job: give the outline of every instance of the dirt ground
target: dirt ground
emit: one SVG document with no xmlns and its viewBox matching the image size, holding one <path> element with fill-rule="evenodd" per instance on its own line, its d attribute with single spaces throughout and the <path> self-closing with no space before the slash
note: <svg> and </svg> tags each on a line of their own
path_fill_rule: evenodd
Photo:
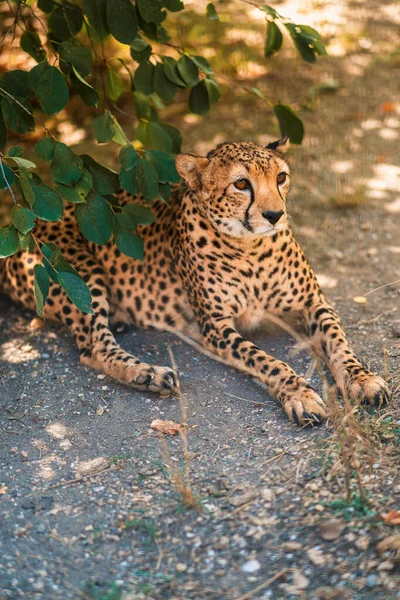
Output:
<svg viewBox="0 0 400 600">
<path fill-rule="evenodd" d="M 123 348 L 156 364 L 171 364 L 170 349 L 178 367 L 187 418 L 188 456 L 180 436 L 163 441 L 148 428 L 153 419 L 184 420 L 179 402 L 131 390 L 79 365 L 76 348 L 65 329 L 51 323 L 36 330 L 32 315 L 0 295 L 0 599 L 174 600 L 317 599 L 400 600 L 400 560 L 393 540 L 386 551 L 378 543 L 395 534 L 400 552 L 400 403 L 399 388 L 400 338 L 400 175 L 399 151 L 400 111 L 398 84 L 400 72 L 399 15 L 394 3 L 363 1 L 339 2 L 275 2 L 278 11 L 316 27 L 326 38 L 330 55 L 312 66 L 300 62 L 289 49 L 267 63 L 261 57 L 264 25 L 255 9 L 239 2 L 231 3 L 248 29 L 245 43 L 243 24 L 220 39 L 232 53 L 223 74 L 230 76 L 236 54 L 244 54 L 247 67 L 235 66 L 239 82 L 298 108 L 307 128 L 305 142 L 291 152 L 292 180 L 290 211 L 296 225 L 296 233 L 327 295 L 341 316 L 356 351 L 373 369 L 387 377 L 394 393 L 393 404 L 378 415 L 362 410 L 357 416 L 361 428 L 351 441 L 331 421 L 319 428 L 296 428 L 265 392 L 248 377 L 207 358 L 174 337 L 160 332 L 115 332 Z M 277 128 L 266 106 L 236 87 L 224 89 L 224 97 L 207 118 L 184 116 L 181 105 L 171 109 L 167 119 L 182 128 L 186 149 L 203 152 L 227 138 L 266 142 L 277 137 Z M 312 368 L 311 360 L 287 334 L 275 329 L 255 335 L 258 344 L 302 373 L 311 373 L 311 381 L 322 391 L 321 377 Z M 189 462 L 191 488 L 199 507 L 187 508 L 174 480 Z M 354 442 L 358 448 L 346 469 L 343 451 Z M 78 150 L 92 146 L 91 138 L 77 136 Z M 345 502 L 347 472 L 350 503 Z M 222 53 L 216 55 L 215 65 L 222 65 Z M 395 510 L 393 520 L 383 517 Z M 366 304 L 353 301 L 366 296 Z"/>
</svg>

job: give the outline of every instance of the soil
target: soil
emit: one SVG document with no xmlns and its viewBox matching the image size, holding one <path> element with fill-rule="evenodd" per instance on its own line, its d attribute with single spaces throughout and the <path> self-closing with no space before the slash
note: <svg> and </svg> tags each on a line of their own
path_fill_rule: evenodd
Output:
<svg viewBox="0 0 400 600">
<path fill-rule="evenodd" d="M 250 14 L 248 27 L 253 36 L 246 47 L 232 35 L 232 51 L 258 54 L 238 80 L 300 110 L 307 133 L 303 145 L 291 151 L 292 185 L 290 212 L 296 224 L 296 234 L 346 328 L 357 353 L 378 373 L 383 373 L 393 387 L 393 405 L 376 416 L 360 412 L 360 423 L 369 424 L 369 462 L 351 465 L 349 501 L 346 505 L 346 471 L 339 457 L 344 439 L 330 421 L 321 427 L 300 429 L 289 422 L 283 412 L 252 379 L 209 359 L 171 335 L 132 329 L 115 333 L 123 348 L 156 364 L 171 364 L 171 355 L 177 363 L 187 420 L 178 399 L 163 400 L 122 386 L 79 365 L 77 350 L 65 329 L 53 323 L 39 329 L 33 315 L 0 296 L 0 580 L 0 598 L 71 599 L 230 599 L 400 599 L 399 558 L 393 552 L 378 553 L 377 543 L 390 535 L 399 535 L 399 526 L 382 519 L 391 510 L 400 512 L 400 415 L 398 378 L 400 353 L 400 174 L 399 153 L 400 109 L 398 98 L 400 56 L 394 40 L 400 24 L 392 3 L 351 1 L 332 6 L 329 2 L 304 3 L 299 20 L 315 26 L 329 41 L 330 56 L 311 66 L 300 62 L 289 49 L 266 64 L 260 53 L 264 24 L 252 8 L 238 2 L 229 10 Z M 224 98 L 206 118 L 183 117 L 178 103 L 167 119 L 182 129 L 186 149 L 203 153 L 226 138 L 267 142 L 278 137 L 277 127 L 264 104 L 237 88 L 225 89 Z M 291 337 L 276 328 L 256 334 L 255 340 L 271 354 L 289 362 L 300 373 L 308 373 L 321 392 L 326 376 L 312 369 L 311 361 Z M 164 440 L 149 428 L 153 418 L 187 422 L 188 453 L 180 436 Z M 276 9 L 296 19 L 297 3 L 280 2 Z M 197 506 L 186 507 L 189 483 Z M 360 474 L 366 504 L 361 502 L 356 473 Z M 191 472 L 183 491 L 179 481 L 185 479 L 185 463 Z M 97 149 L 100 157 L 108 152 L 108 146 Z M 326 521 L 333 532 L 326 540 Z"/>
</svg>

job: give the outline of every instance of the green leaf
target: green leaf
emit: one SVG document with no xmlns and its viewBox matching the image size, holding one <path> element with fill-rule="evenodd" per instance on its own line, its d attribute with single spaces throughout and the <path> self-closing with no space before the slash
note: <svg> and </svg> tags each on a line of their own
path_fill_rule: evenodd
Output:
<svg viewBox="0 0 400 600">
<path fill-rule="evenodd" d="M 36 311 L 38 315 L 42 318 L 44 318 L 44 306 L 48 295 L 50 282 L 48 273 L 44 266 L 40 264 L 36 264 L 33 269 L 34 273 L 34 290 L 36 302 Z"/>
<path fill-rule="evenodd" d="M 307 62 L 312 63 L 316 63 L 316 55 L 326 55 L 327 53 L 321 37 L 315 29 L 305 25 L 299 25 L 292 23 L 283 23 L 289 32 L 296 48 L 303 59 Z"/>
<path fill-rule="evenodd" d="M 279 122 L 281 132 L 282 136 L 287 135 L 292 143 L 297 144 L 301 144 L 304 134 L 304 127 L 302 122 L 290 107 L 282 104 L 278 104 L 273 107 L 276 116 Z"/>
<path fill-rule="evenodd" d="M 177 171 L 175 165 L 175 161 L 173 157 L 166 153 L 158 150 L 150 150 L 145 152 L 145 155 L 151 163 L 155 168 L 158 174 L 158 178 L 160 182 L 167 182 L 176 183 L 180 181 L 180 176 Z"/>
<path fill-rule="evenodd" d="M 22 134 L 34 130 L 35 126 L 32 114 L 33 109 L 30 103 L 25 97 L 15 96 L 15 101 L 7 97 L 3 97 L 1 101 L 1 108 L 4 120 L 8 127 L 17 133 Z"/>
<path fill-rule="evenodd" d="M 201 115 L 207 114 L 210 108 L 210 104 L 208 92 L 206 87 L 203 81 L 192 88 L 190 92 L 189 99 L 189 108 L 191 112 Z"/>
<path fill-rule="evenodd" d="M 36 143 L 34 148 L 36 155 L 44 161 L 51 162 L 53 158 L 54 154 L 55 144 L 51 138 L 47 137 L 41 139 Z"/>
<path fill-rule="evenodd" d="M 50 169 L 53 178 L 59 183 L 69 185 L 73 185 L 79 180 L 83 173 L 83 166 L 82 159 L 73 152 L 64 143 L 57 142 L 55 146 L 53 158 Z"/>
<path fill-rule="evenodd" d="M 35 200 L 33 204 L 33 210 L 37 217 L 46 221 L 60 221 L 62 218 L 64 207 L 62 199 L 58 193 L 52 188 L 46 184 L 37 176 L 33 175 L 32 189 L 33 189 Z"/>
<path fill-rule="evenodd" d="M 136 90 L 146 95 L 150 95 L 154 90 L 154 80 L 155 66 L 148 61 L 142 61 L 139 65 L 135 72 L 133 81 Z"/>
<path fill-rule="evenodd" d="M 5 258 L 14 254 L 19 248 L 19 241 L 17 231 L 13 225 L 8 225 L 0 228 L 0 258 Z"/>
<path fill-rule="evenodd" d="M 0 190 L 3 189 L 7 189 L 10 185 L 10 187 L 13 185 L 15 178 L 14 172 L 8 167 L 5 163 L 1 162 L 0 167 Z"/>
<path fill-rule="evenodd" d="M 172 151 L 172 153 L 180 153 L 182 144 L 182 138 L 181 134 L 178 129 L 164 122 L 161 122 L 157 125 L 166 133 L 167 133 L 172 142 L 172 150 L 165 150 L 168 152 Z M 165 149 L 164 147 L 159 149 Z"/>
<path fill-rule="evenodd" d="M 50 243 L 45 243 L 41 242 L 41 249 L 44 256 L 43 260 L 43 264 L 50 278 L 56 283 L 58 283 L 57 272 L 53 269 L 51 261 L 52 261 L 52 257 L 56 255 L 61 256 L 61 252 L 54 244 Z"/>
<path fill-rule="evenodd" d="M 157 122 L 140 120 L 139 125 L 136 131 L 136 138 L 146 146 L 148 146 L 169 152 L 173 152 L 173 142 L 170 136 L 162 125 Z"/>
<path fill-rule="evenodd" d="M 149 203 L 158 195 L 158 174 L 156 170 L 151 163 L 144 158 L 139 158 L 137 167 L 136 168 L 136 174 L 139 191 L 140 191 Z"/>
<path fill-rule="evenodd" d="M 165 18 L 166 14 L 164 10 L 162 10 L 163 6 L 163 0 L 136 0 L 136 3 L 141 16 L 147 23 L 153 23 L 159 26 Z"/>
<path fill-rule="evenodd" d="M 139 63 L 143 61 L 148 61 L 151 55 L 152 51 L 152 47 L 144 40 L 139 36 L 137 36 L 130 46 L 130 52 L 132 59 Z"/>
<path fill-rule="evenodd" d="M 92 177 L 88 170 L 84 169 L 83 175 L 76 184 L 72 187 L 61 184 L 57 184 L 56 189 L 59 194 L 66 200 L 72 203 L 81 203 L 86 201 L 87 195 L 91 189 L 93 184 Z"/>
<path fill-rule="evenodd" d="M 32 207 L 35 201 L 35 196 L 29 178 L 24 169 L 19 169 L 19 184 L 23 196 L 25 201 Z"/>
<path fill-rule="evenodd" d="M 283 41 L 283 37 L 280 29 L 274 21 L 267 21 L 267 26 L 266 39 L 264 49 L 264 54 L 266 58 L 270 57 L 278 51 L 281 47 Z"/>
<path fill-rule="evenodd" d="M 112 138 L 112 142 L 113 141 L 119 145 L 123 146 L 127 144 L 127 139 L 122 128 L 114 116 L 112 114 L 112 119 L 114 130 L 114 134 Z"/>
<path fill-rule="evenodd" d="M 80 96 L 84 103 L 88 106 L 97 106 L 99 101 L 99 96 L 96 90 L 87 82 L 82 78 L 78 71 L 76 71 L 75 67 L 72 67 L 74 75 L 70 77 L 72 87 Z"/>
<path fill-rule="evenodd" d="M 47 60 L 44 60 L 29 71 L 27 77 L 27 84 L 32 92 L 34 92 L 38 81 L 45 71 L 49 66 Z"/>
<path fill-rule="evenodd" d="M 46 13 L 50 13 L 53 10 L 54 6 L 53 2 L 49 0 L 38 0 L 37 5 L 39 9 Z"/>
<path fill-rule="evenodd" d="M 24 158 L 22 158 L 18 156 L 11 156 L 12 160 L 20 166 L 26 169 L 36 168 L 36 164 L 31 161 Z"/>
<path fill-rule="evenodd" d="M 60 44 L 58 49 L 61 60 L 72 65 L 79 73 L 82 77 L 86 77 L 91 73 L 92 67 L 92 55 L 90 50 L 86 47 L 79 44 L 73 39 L 71 39 Z"/>
<path fill-rule="evenodd" d="M 135 150 L 131 144 L 129 144 L 121 148 L 119 155 L 119 161 L 122 167 L 125 171 L 129 171 L 135 167 L 136 167 L 138 160 L 138 156 Z"/>
<path fill-rule="evenodd" d="M 1 109 L 1 102 L 0 104 L 0 151 L 3 149 L 7 142 L 8 135 L 7 134 L 7 128 L 4 121 Z"/>
<path fill-rule="evenodd" d="M 212 2 L 211 2 L 207 5 L 206 10 L 206 17 L 211 21 L 216 20 L 220 20 L 219 16 Z"/>
<path fill-rule="evenodd" d="M 126 204 L 122 210 L 122 215 L 127 215 L 132 221 L 134 225 L 133 229 L 137 226 L 143 226 L 151 224 L 155 222 L 156 218 L 154 214 L 150 208 L 146 207 L 136 204 Z"/>
<path fill-rule="evenodd" d="M 108 29 L 115 39 L 124 44 L 131 44 L 135 38 L 138 32 L 138 24 L 135 10 L 130 0 L 118 0 L 118 3 L 114 0 L 107 0 L 106 7 L 106 18 Z"/>
<path fill-rule="evenodd" d="M 50 116 L 59 112 L 67 105 L 69 98 L 69 91 L 63 74 L 56 67 L 48 67 L 39 78 L 35 87 L 35 94 L 43 111 Z"/>
<path fill-rule="evenodd" d="M 85 313 L 93 314 L 91 293 L 87 285 L 79 276 L 69 272 L 58 272 L 57 274 L 58 282 L 66 293 L 68 297 L 78 309 Z"/>
<path fill-rule="evenodd" d="M 111 140 L 114 134 L 114 126 L 109 112 L 106 112 L 102 115 L 94 118 L 92 123 L 93 131 L 94 136 L 99 143 L 103 143 L 107 142 Z"/>
<path fill-rule="evenodd" d="M 32 253 L 36 250 L 36 246 L 35 241 L 32 235 L 33 234 L 27 233 L 29 234 L 24 235 L 18 232 L 19 243 L 20 243 L 21 248 L 27 252 Z"/>
<path fill-rule="evenodd" d="M 23 148 L 19 145 L 18 145 L 11 147 L 8 151 L 8 156 L 11 157 L 22 157 L 23 155 Z"/>
<path fill-rule="evenodd" d="M 22 33 L 20 44 L 21 42 L 21 48 L 31 56 L 39 63 L 46 58 L 46 54 L 42 47 L 40 39 L 37 33 L 33 31 L 26 30 Z"/>
<path fill-rule="evenodd" d="M 93 186 L 100 194 L 106 196 L 118 192 L 120 186 L 118 176 L 118 174 L 98 163 L 91 157 L 87 155 L 81 155 L 85 167 L 89 172 L 93 181 Z"/>
<path fill-rule="evenodd" d="M 35 214 L 27 208 L 18 205 L 14 205 L 11 211 L 11 219 L 13 224 L 18 231 L 25 235 L 32 230 L 35 224 L 36 218 Z"/>
<path fill-rule="evenodd" d="M 80 11 L 77 11 L 75 5 L 65 0 L 62 1 L 62 6 L 55 8 L 51 13 L 48 20 L 48 26 L 50 31 L 49 35 L 50 39 L 55 39 L 61 42 L 68 40 L 75 35 L 81 30 L 83 23 L 83 17 Z"/>
<path fill-rule="evenodd" d="M 184 82 L 187 87 L 193 87 L 198 81 L 199 71 L 196 65 L 190 57 L 186 55 L 182 55 L 177 62 L 177 70 L 181 78 Z"/>
<path fill-rule="evenodd" d="M 106 14 L 106 8 L 107 0 L 83 0 L 83 9 L 85 14 L 88 18 L 91 24 L 101 37 L 103 38 L 109 34 L 107 23 Z"/>
<path fill-rule="evenodd" d="M 267 13 L 273 19 L 279 19 L 280 17 L 279 13 L 277 13 L 277 11 L 271 7 L 266 5 L 264 5 L 260 7 L 260 9 Z"/>
<path fill-rule="evenodd" d="M 193 54 L 190 58 L 201 71 L 208 75 L 212 75 L 213 72 L 211 67 L 209 63 L 204 57 L 200 56 L 193 56 Z"/>
<path fill-rule="evenodd" d="M 163 69 L 164 65 L 158 62 L 155 67 L 154 78 L 154 90 L 157 95 L 168 105 L 174 98 L 176 94 L 177 90 L 177 86 L 173 83 L 166 77 Z"/>
<path fill-rule="evenodd" d="M 171 82 L 180 87 L 186 87 L 185 82 L 181 78 L 178 72 L 177 67 L 177 62 L 171 57 L 163 56 L 163 67 L 164 73 L 167 79 Z"/>
<path fill-rule="evenodd" d="M 107 243 L 112 235 L 114 224 L 114 220 L 112 211 L 106 200 L 98 193 L 92 190 L 87 197 L 87 202 L 83 204 L 77 204 L 75 210 L 75 217 L 82 233 L 89 241 L 102 245 Z"/>
<path fill-rule="evenodd" d="M 210 104 L 212 105 L 218 101 L 221 97 L 221 91 L 219 85 L 214 78 L 209 76 L 210 77 L 206 77 L 203 81 L 208 93 Z"/>
<path fill-rule="evenodd" d="M 29 73 L 22 70 L 17 69 L 4 74 L 2 81 L 2 87 L 13 96 L 19 96 L 29 98 L 30 92 L 28 83 L 28 79 Z"/>
<path fill-rule="evenodd" d="M 116 101 L 122 94 L 125 90 L 123 82 L 118 73 L 108 67 L 106 78 L 106 91 L 107 95 L 112 101 Z"/>
<path fill-rule="evenodd" d="M 142 238 L 138 235 L 132 232 L 127 230 L 120 225 L 120 220 L 124 215 L 117 214 L 116 217 L 116 221 L 114 235 L 115 242 L 120 251 L 126 255 L 139 260 L 143 261 L 144 257 L 144 246 Z"/>
<path fill-rule="evenodd" d="M 171 186 L 167 183 L 160 183 L 159 186 L 159 195 L 164 202 L 169 206 L 170 202 Z"/>
<path fill-rule="evenodd" d="M 119 180 L 121 185 L 124 190 L 133 195 L 138 195 L 138 185 L 136 175 L 136 168 L 128 171 L 121 169 L 119 176 Z"/>
<path fill-rule="evenodd" d="M 184 9 L 184 5 L 182 1 L 180 0 L 163 0 L 163 4 L 167 10 L 171 11 L 172 12 L 178 12 Z"/>
</svg>

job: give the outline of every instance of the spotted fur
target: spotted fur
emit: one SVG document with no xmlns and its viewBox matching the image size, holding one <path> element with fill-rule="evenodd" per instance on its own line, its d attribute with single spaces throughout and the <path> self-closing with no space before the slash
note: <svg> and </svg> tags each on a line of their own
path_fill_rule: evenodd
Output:
<svg viewBox="0 0 400 600">
<path fill-rule="evenodd" d="M 290 175 L 288 165 L 282 153 L 285 140 L 281 140 L 269 149 L 250 143 L 224 143 L 203 157 L 183 153 L 177 159 L 177 168 L 184 181 L 173 189 L 170 207 L 158 200 L 153 207 L 158 221 L 139 229 L 145 245 L 144 263 L 124 256 L 112 242 L 105 247 L 86 242 L 73 217 L 73 206 L 67 206 L 64 222 L 39 224 L 37 234 L 41 240 L 56 243 L 67 260 L 77 268 L 91 289 L 94 315 L 84 315 L 71 303 L 59 285 L 52 283 L 46 306 L 46 317 L 63 322 L 71 331 L 79 348 L 82 363 L 100 370 L 120 382 L 144 390 L 148 389 L 164 396 L 174 394 L 177 385 L 176 374 L 169 367 L 151 366 L 124 351 L 117 343 L 109 327 L 109 317 L 144 328 L 150 327 L 177 332 L 191 338 L 221 360 L 255 377 L 282 405 L 289 418 L 298 423 L 323 420 L 327 414 L 323 401 L 303 377 L 297 375 L 287 364 L 268 355 L 238 332 L 260 327 L 272 315 L 279 316 L 291 311 L 303 311 L 309 324 L 311 341 L 319 355 L 326 361 L 343 395 L 378 406 L 388 401 L 389 393 L 384 381 L 364 367 L 353 353 L 337 316 L 322 294 L 315 277 L 291 231 L 286 206 Z M 39 255 L 20 252 L 3 262 L 3 288 L 12 298 L 30 309 L 35 309 L 33 290 L 33 266 L 40 261 Z M 132 198 L 123 191 L 119 201 L 141 203 L 141 198 Z"/>
</svg>

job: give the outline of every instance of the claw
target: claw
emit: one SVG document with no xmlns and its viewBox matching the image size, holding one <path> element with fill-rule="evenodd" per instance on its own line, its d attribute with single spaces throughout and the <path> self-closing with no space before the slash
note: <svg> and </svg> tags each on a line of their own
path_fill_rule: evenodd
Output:
<svg viewBox="0 0 400 600">
<path fill-rule="evenodd" d="M 298 425 L 300 425 L 300 422 L 298 417 L 295 411 L 295 409 L 292 409 L 292 418 L 294 422 Z"/>
</svg>

